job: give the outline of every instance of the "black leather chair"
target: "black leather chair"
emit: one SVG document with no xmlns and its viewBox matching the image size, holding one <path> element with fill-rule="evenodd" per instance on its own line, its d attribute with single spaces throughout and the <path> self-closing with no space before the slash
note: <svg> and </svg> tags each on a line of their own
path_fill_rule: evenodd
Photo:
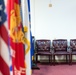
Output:
<svg viewBox="0 0 76 75">
<path fill-rule="evenodd" d="M 50 50 L 51 50 L 51 41 L 46 39 L 39 39 L 41 40 L 36 40 L 36 62 L 38 62 L 38 55 L 41 56 L 48 56 L 49 58 L 49 64 L 52 62 L 52 54 Z M 50 61 L 51 58 L 51 62 Z"/>
<path fill-rule="evenodd" d="M 76 55 L 76 39 L 70 39 L 70 43 L 71 55 L 71 65 L 72 63 L 72 55 Z"/>
<path fill-rule="evenodd" d="M 55 56 L 59 55 L 63 56 L 61 55 L 65 55 L 66 57 L 66 63 L 68 61 L 67 56 L 68 54 L 69 56 L 69 65 L 70 63 L 70 53 L 71 52 L 67 51 L 67 46 L 68 48 L 67 44 L 67 40 L 65 39 L 55 39 L 57 40 L 53 40 L 52 45 L 54 50 L 53 57 L 54 60 L 53 61 L 55 66 Z"/>
</svg>

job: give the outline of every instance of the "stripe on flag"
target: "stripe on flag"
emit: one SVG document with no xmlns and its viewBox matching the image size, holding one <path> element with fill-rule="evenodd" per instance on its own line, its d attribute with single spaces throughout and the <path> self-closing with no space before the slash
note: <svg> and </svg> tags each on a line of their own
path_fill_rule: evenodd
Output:
<svg viewBox="0 0 76 75">
<path fill-rule="evenodd" d="M 34 45 L 32 36 L 31 27 L 31 17 L 30 4 L 30 0 L 28 0 L 28 8 L 29 16 L 29 20 L 30 32 L 30 48 L 31 46 L 30 50 L 31 60 L 31 71 L 32 69 L 34 56 Z"/>
<path fill-rule="evenodd" d="M 5 9 L 6 3 L 5 4 L 6 0 L 0 0 L 0 75 L 10 75 L 9 66 L 9 55 L 8 42 L 8 32 L 7 28 L 8 28 L 7 20 L 6 11 L 6 7 Z"/>
</svg>

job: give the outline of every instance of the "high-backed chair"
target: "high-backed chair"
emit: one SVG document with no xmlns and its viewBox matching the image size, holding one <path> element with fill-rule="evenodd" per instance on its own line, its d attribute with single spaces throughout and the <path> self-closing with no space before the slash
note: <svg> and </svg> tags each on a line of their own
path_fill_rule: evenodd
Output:
<svg viewBox="0 0 76 75">
<path fill-rule="evenodd" d="M 54 61 L 53 59 L 54 63 L 55 66 L 55 56 L 58 55 L 62 55 L 60 56 L 65 55 L 66 57 L 66 61 L 68 61 L 67 59 L 67 55 L 69 55 L 69 63 L 70 65 L 70 52 L 67 51 L 67 40 L 65 39 L 55 39 L 57 40 L 53 40 L 52 44 L 54 51 L 53 55 Z"/>
<path fill-rule="evenodd" d="M 36 63 L 38 60 L 38 55 L 43 56 L 48 56 L 49 58 L 49 65 L 50 63 L 50 56 L 51 58 L 51 63 L 52 61 L 52 53 L 50 51 L 51 47 L 50 49 L 51 45 L 51 41 L 49 40 L 43 39 L 39 39 L 41 40 L 36 40 Z"/>
<path fill-rule="evenodd" d="M 72 55 L 76 55 L 76 39 L 70 39 L 70 43 L 71 55 L 71 65 L 72 63 Z"/>
</svg>

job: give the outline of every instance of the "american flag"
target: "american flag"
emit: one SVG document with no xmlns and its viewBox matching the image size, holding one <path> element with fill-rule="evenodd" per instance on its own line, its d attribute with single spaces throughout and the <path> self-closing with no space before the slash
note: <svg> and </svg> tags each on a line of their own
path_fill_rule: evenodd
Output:
<svg viewBox="0 0 76 75">
<path fill-rule="evenodd" d="M 0 75 L 10 75 L 9 64 L 9 55 L 8 42 L 8 27 L 7 20 L 6 9 L 6 5 L 5 7 L 6 3 L 7 0 L 0 0 Z"/>
</svg>

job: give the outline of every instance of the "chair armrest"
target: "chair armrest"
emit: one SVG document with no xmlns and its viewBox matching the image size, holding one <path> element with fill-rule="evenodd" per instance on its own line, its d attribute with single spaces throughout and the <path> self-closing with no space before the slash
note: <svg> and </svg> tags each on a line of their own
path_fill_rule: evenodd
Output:
<svg viewBox="0 0 76 75">
<path fill-rule="evenodd" d="M 37 47 L 35 47 L 35 53 L 37 53 Z"/>
<path fill-rule="evenodd" d="M 50 52 L 53 53 L 54 53 L 54 47 L 50 47 Z"/>
<path fill-rule="evenodd" d="M 68 46 L 67 48 L 67 52 L 71 52 L 70 53 L 72 52 L 71 46 Z"/>
</svg>

